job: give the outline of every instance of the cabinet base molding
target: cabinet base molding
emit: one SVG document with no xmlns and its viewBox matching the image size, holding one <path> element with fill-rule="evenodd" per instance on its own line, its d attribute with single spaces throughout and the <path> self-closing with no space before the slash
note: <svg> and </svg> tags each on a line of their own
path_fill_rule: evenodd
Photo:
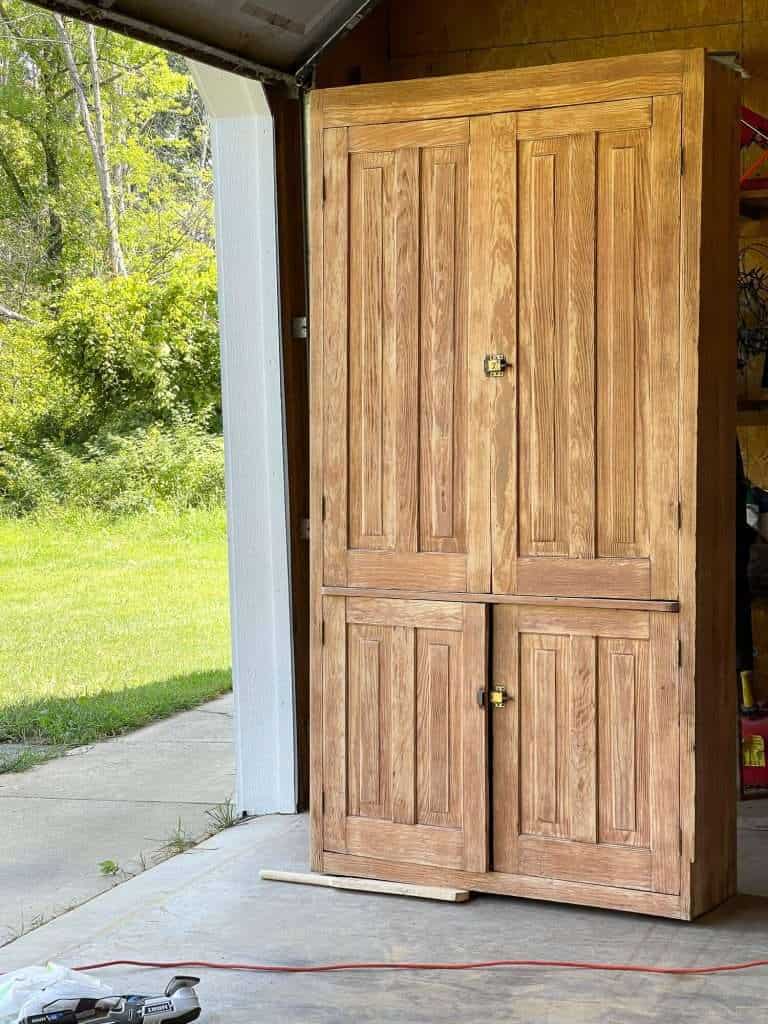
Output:
<svg viewBox="0 0 768 1024">
<path fill-rule="evenodd" d="M 601 885 L 495 872 L 477 873 L 339 854 L 325 852 L 322 859 L 322 871 L 329 874 L 378 879 L 413 884 L 456 888 L 479 892 L 618 910 L 689 921 L 693 917 L 683 904 L 681 897 Z"/>
</svg>

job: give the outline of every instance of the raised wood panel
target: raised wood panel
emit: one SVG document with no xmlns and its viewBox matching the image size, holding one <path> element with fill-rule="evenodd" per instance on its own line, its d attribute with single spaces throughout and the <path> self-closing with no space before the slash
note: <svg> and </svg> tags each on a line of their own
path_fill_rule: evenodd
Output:
<svg viewBox="0 0 768 1024">
<path fill-rule="evenodd" d="M 649 695 L 648 642 L 601 638 L 598 642 L 599 676 L 599 781 L 600 791 L 599 814 L 599 837 L 601 842 L 643 847 L 650 847 L 648 778 L 649 768 Z"/>
<path fill-rule="evenodd" d="M 650 220 L 649 133 L 633 131 L 601 134 L 598 144 L 598 219 L 597 274 L 597 538 L 599 555 L 645 557 L 649 556 L 648 515 L 647 441 L 650 414 L 648 373 L 650 284 L 649 224 Z"/>
<path fill-rule="evenodd" d="M 462 762 L 462 694 L 461 689 L 462 667 L 461 634 L 420 629 L 417 634 L 416 746 L 418 767 L 417 780 L 417 822 L 421 824 L 457 828 L 461 826 L 462 799 L 461 786 Z"/>
<path fill-rule="evenodd" d="M 350 161 L 350 248 L 360 257 L 350 261 L 349 332 L 349 545 L 355 549 L 378 548 L 393 549 L 396 542 L 397 485 L 395 477 L 396 462 L 390 456 L 396 432 L 397 374 L 395 330 L 397 250 L 395 228 L 396 167 L 393 153 L 369 154 L 352 154 Z"/>
<path fill-rule="evenodd" d="M 484 871 L 488 857 L 486 711 L 477 700 L 477 690 L 485 688 L 487 670 L 486 615 L 483 606 L 328 596 L 324 599 L 325 633 L 323 676 L 323 768 L 325 797 L 323 850 L 375 856 L 384 848 L 401 859 L 442 866 Z"/>
<path fill-rule="evenodd" d="M 567 552 L 567 416 L 563 413 L 567 400 L 567 384 L 560 370 L 566 365 L 567 327 L 567 259 L 562 258 L 563 244 L 567 236 L 570 195 L 568 140 L 557 139 L 522 143 L 519 148 L 520 303 L 519 326 L 519 420 L 521 435 L 519 441 L 520 482 L 518 504 L 521 554 L 562 554 Z"/>
<path fill-rule="evenodd" d="M 421 149 L 420 314 L 420 423 L 420 526 L 419 547 L 420 551 L 466 552 L 466 535 L 468 430 L 467 403 L 467 147 Z"/>
<path fill-rule="evenodd" d="M 376 626 L 350 626 L 347 631 L 348 653 L 347 709 L 348 807 L 349 814 L 375 818 L 391 818 L 391 739 L 392 641 L 383 628 Z"/>
<path fill-rule="evenodd" d="M 568 639 L 560 636 L 541 637 L 528 634 L 521 636 L 520 660 L 521 741 L 521 765 L 526 784 L 521 787 L 521 829 L 522 833 L 558 836 L 569 834 L 564 820 L 563 765 L 558 763 L 565 754 L 564 741 L 568 731 L 565 688 L 569 674 Z"/>
<path fill-rule="evenodd" d="M 519 324 L 520 480 L 519 492 L 519 555 L 594 556 L 594 416 L 591 397 L 594 391 L 594 207 L 595 143 L 592 135 L 521 142 L 519 152 L 520 314 Z"/>
</svg>

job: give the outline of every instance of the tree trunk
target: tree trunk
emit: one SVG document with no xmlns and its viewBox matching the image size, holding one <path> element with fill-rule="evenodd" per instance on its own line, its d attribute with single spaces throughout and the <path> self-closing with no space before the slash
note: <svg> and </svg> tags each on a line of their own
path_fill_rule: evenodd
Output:
<svg viewBox="0 0 768 1024">
<path fill-rule="evenodd" d="M 77 67 L 71 41 L 62 17 L 56 13 L 53 16 L 62 45 L 67 66 L 73 85 L 81 119 L 91 150 L 100 188 L 107 232 L 111 268 L 114 275 L 123 277 L 127 272 L 120 242 L 113 195 L 104 124 L 100 88 L 100 80 L 95 40 L 95 31 L 92 25 L 86 26 L 93 95 L 94 115 L 92 119 L 83 80 Z"/>
</svg>

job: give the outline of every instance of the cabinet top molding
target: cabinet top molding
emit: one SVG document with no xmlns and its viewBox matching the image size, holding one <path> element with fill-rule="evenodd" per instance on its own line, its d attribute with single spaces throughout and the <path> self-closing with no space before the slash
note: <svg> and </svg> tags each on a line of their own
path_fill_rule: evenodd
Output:
<svg viewBox="0 0 768 1024">
<path fill-rule="evenodd" d="M 385 83 L 339 87 L 316 91 L 311 94 L 312 107 L 323 128 L 529 110 L 682 92 L 686 74 L 703 73 L 706 51 L 699 48 L 532 67 Z"/>
</svg>

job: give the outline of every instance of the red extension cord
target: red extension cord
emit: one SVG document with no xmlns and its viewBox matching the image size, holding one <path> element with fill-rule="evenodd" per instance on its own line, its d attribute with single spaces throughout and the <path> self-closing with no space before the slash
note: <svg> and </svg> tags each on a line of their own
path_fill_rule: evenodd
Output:
<svg viewBox="0 0 768 1024">
<path fill-rule="evenodd" d="M 170 969 L 183 968 L 201 968 L 259 973 L 282 973 L 286 974 L 323 973 L 363 970 L 465 970 L 510 967 L 556 968 L 595 971 L 624 972 L 664 975 L 703 975 L 745 970 L 759 967 L 768 966 L 768 960 L 764 959 L 732 964 L 686 967 L 675 967 L 598 963 L 574 961 L 540 960 L 513 960 L 507 959 L 487 961 L 448 963 L 412 962 L 359 962 L 310 965 L 275 965 L 232 963 L 216 963 L 201 961 L 155 962 L 126 959 L 83 965 L 74 969 L 80 971 L 88 971 L 117 966 Z"/>
</svg>

